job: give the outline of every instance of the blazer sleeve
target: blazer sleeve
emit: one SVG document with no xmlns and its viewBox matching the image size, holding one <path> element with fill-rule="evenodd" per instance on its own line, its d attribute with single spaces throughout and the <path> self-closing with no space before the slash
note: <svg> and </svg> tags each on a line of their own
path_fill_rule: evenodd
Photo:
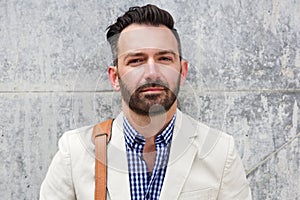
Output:
<svg viewBox="0 0 300 200">
<path fill-rule="evenodd" d="M 233 138 L 230 135 L 230 138 L 226 163 L 224 168 L 222 181 L 221 185 L 221 189 L 219 195 L 219 200 L 252 200 L 251 193 L 251 192 L 248 181 L 247 182 L 245 171 L 241 160 L 235 147 Z"/>
<path fill-rule="evenodd" d="M 76 198 L 72 181 L 71 161 L 69 148 L 68 143 L 68 135 L 64 134 L 59 141 L 59 149 L 52 161 L 50 165 L 46 176 L 41 186 L 40 193 L 40 200 L 76 200 Z"/>
</svg>

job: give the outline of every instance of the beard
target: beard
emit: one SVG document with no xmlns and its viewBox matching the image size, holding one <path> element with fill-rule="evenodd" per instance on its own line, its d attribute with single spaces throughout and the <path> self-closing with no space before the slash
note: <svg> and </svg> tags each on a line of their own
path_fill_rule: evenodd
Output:
<svg viewBox="0 0 300 200">
<path fill-rule="evenodd" d="M 164 113 L 169 110 L 176 100 L 179 92 L 181 75 L 180 73 L 176 83 L 175 88 L 171 89 L 167 86 L 169 85 L 160 80 L 152 81 L 148 81 L 143 84 L 138 86 L 137 88 L 132 91 L 129 88 L 126 83 L 124 83 L 120 76 L 119 81 L 122 97 L 125 102 L 133 112 L 140 115 L 147 116 L 151 115 L 152 116 Z M 145 94 L 141 91 L 149 87 L 160 87 L 164 89 L 158 94 Z"/>
</svg>

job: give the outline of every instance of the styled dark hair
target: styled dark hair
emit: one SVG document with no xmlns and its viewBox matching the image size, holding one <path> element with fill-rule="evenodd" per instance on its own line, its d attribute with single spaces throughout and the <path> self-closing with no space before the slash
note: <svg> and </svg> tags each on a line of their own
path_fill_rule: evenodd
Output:
<svg viewBox="0 0 300 200">
<path fill-rule="evenodd" d="M 110 25 L 107 29 L 108 30 L 106 36 L 109 43 L 110 44 L 113 57 L 113 63 L 116 67 L 117 63 L 118 51 L 118 46 L 117 46 L 119 38 L 120 33 L 128 26 L 134 23 L 138 24 L 142 24 L 155 26 L 164 25 L 170 29 L 174 35 L 178 43 L 179 55 L 181 60 L 181 45 L 179 36 L 176 29 L 174 27 L 174 22 L 173 18 L 170 13 L 166 11 L 161 9 L 154 5 L 149 4 L 141 7 L 135 6 L 137 7 L 132 7 L 123 15 L 117 18 L 117 20 L 114 24 Z"/>
</svg>

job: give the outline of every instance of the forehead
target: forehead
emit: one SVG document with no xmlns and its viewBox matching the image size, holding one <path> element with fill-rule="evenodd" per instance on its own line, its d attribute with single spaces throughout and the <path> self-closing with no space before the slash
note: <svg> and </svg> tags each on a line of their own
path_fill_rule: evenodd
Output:
<svg viewBox="0 0 300 200">
<path fill-rule="evenodd" d="M 137 50 L 148 49 L 171 50 L 178 53 L 178 44 L 176 39 L 174 35 L 170 29 L 165 26 L 154 26 L 146 25 L 132 24 L 124 29 L 121 33 L 119 38 L 118 45 L 118 52 L 119 56 L 125 55 L 130 52 L 133 52 Z"/>
</svg>

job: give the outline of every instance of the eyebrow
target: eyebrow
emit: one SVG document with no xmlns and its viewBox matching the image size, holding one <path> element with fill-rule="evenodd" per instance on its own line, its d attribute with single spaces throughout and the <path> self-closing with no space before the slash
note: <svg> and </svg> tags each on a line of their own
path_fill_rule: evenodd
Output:
<svg viewBox="0 0 300 200">
<path fill-rule="evenodd" d="M 157 55 L 171 54 L 175 56 L 175 58 L 177 54 L 173 51 L 171 50 L 163 50 L 165 51 L 161 51 L 156 54 Z"/>
<path fill-rule="evenodd" d="M 125 61 L 128 57 L 132 57 L 145 56 L 145 53 L 139 52 L 135 52 L 137 53 L 129 53 L 125 56 L 123 60 Z M 173 51 L 171 50 L 165 50 L 161 51 L 157 52 L 159 53 L 155 53 L 155 55 L 160 55 L 171 54 L 175 56 L 175 58 L 177 54 Z"/>
</svg>

